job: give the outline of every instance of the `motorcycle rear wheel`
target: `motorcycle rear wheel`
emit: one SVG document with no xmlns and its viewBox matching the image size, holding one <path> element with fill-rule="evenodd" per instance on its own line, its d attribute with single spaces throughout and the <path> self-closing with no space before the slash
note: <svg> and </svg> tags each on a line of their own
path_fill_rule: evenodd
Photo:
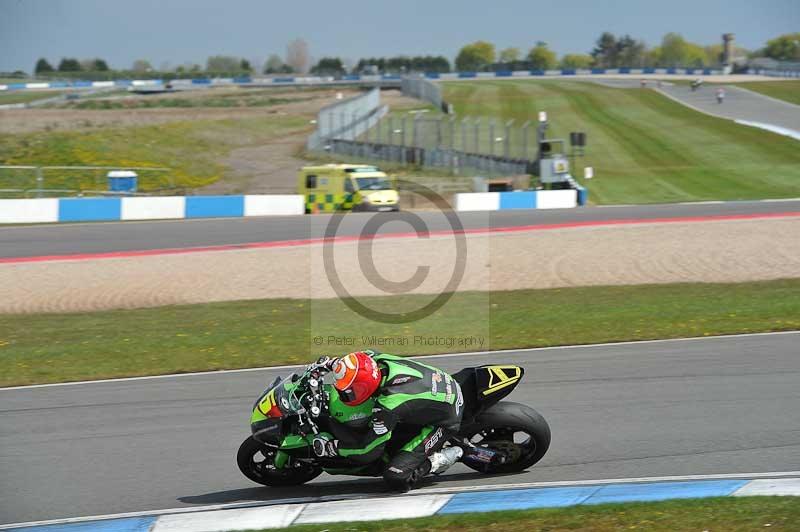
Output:
<svg viewBox="0 0 800 532">
<path fill-rule="evenodd" d="M 507 457 L 507 461 L 501 464 L 490 464 L 480 468 L 465 462 L 468 467 L 484 473 L 513 473 L 522 471 L 540 461 L 549 448 L 551 437 L 550 429 L 545 419 L 534 409 L 526 405 L 504 401 L 494 405 L 479 415 L 473 424 L 463 428 L 459 433 L 475 445 L 503 453 Z"/>
<path fill-rule="evenodd" d="M 275 449 L 271 448 L 256 440 L 251 435 L 241 444 L 237 453 L 237 463 L 240 470 L 246 477 L 254 482 L 267 486 L 279 487 L 300 485 L 313 479 L 322 473 L 322 469 L 314 464 L 295 460 L 290 462 L 282 469 L 274 468 Z"/>
</svg>

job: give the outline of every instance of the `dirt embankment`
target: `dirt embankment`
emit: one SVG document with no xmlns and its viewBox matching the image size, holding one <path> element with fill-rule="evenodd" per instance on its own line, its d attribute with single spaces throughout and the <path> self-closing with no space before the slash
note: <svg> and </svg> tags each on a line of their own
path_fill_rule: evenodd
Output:
<svg viewBox="0 0 800 532">
<path fill-rule="evenodd" d="M 333 267 L 350 295 L 391 295 L 377 286 L 387 285 L 377 277 L 397 283 L 410 279 L 419 267 L 430 267 L 429 275 L 412 293 L 438 294 L 451 278 L 457 255 L 452 237 L 385 239 L 372 242 L 375 271 L 369 274 L 359 263 L 359 247 L 369 243 L 346 242 L 335 244 L 332 261 L 324 262 L 321 245 L 112 259 L 0 265 L 0 313 L 68 312 L 280 297 L 301 298 L 337 297 L 327 277 Z M 468 236 L 464 275 L 457 290 L 508 290 L 512 289 L 687 282 L 737 282 L 800 277 L 800 218 L 783 219 L 614 226 Z"/>
<path fill-rule="evenodd" d="M 107 127 L 132 127 L 167 123 L 179 121 L 214 120 L 235 120 L 280 114 L 314 117 L 320 108 L 335 101 L 336 94 L 342 92 L 346 97 L 356 93 L 351 90 L 318 89 L 313 91 L 275 89 L 266 96 L 280 102 L 272 105 L 241 107 L 164 107 L 96 110 L 69 108 L 41 108 L 0 110 L 0 133 L 25 133 L 41 131 L 59 131 L 88 130 Z M 172 99 L 186 99 L 194 101 L 231 96 L 241 92 L 246 98 L 249 89 L 233 89 L 221 88 L 155 95 L 129 97 L 135 100 L 145 98 L 149 101 Z"/>
</svg>

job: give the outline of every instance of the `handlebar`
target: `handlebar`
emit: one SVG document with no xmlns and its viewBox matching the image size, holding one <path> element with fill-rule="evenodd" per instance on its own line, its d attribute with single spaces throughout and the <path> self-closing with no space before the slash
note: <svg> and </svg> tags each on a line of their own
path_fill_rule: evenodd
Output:
<svg viewBox="0 0 800 532">
<path fill-rule="evenodd" d="M 332 370 L 333 363 L 336 361 L 327 357 L 321 357 L 314 363 L 308 365 L 298 380 L 300 385 L 308 392 L 302 396 L 301 402 L 308 413 L 307 422 L 311 426 L 314 433 L 319 432 L 313 420 L 328 412 L 328 395 L 324 388 L 323 378 L 325 374 Z"/>
</svg>

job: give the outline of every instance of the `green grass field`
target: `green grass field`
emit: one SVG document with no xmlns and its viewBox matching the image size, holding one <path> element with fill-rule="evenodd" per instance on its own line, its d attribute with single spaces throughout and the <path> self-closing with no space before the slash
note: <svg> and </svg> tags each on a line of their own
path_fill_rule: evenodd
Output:
<svg viewBox="0 0 800 532">
<path fill-rule="evenodd" d="M 40 91 L 7 91 L 0 92 L 0 105 L 10 104 L 27 103 L 39 100 L 51 98 L 62 95 L 65 91 L 48 91 L 44 92 Z"/>
<path fill-rule="evenodd" d="M 458 116 L 495 117 L 499 123 L 513 118 L 518 126 L 527 120 L 536 121 L 538 111 L 547 111 L 550 121 L 549 138 L 569 138 L 569 131 L 586 131 L 588 143 L 586 157 L 577 160 L 576 167 L 593 166 L 596 178 L 588 183 L 591 201 L 600 204 L 653 203 L 684 201 L 755 199 L 797 197 L 800 193 L 800 144 L 792 139 L 698 113 L 666 98 L 651 90 L 611 88 L 588 82 L 536 80 L 532 81 L 503 81 L 453 82 L 444 84 L 446 100 L 454 105 Z M 582 170 L 578 169 L 575 174 L 582 177 Z"/>
<path fill-rule="evenodd" d="M 0 315 L 0 386 L 305 363 L 322 354 L 335 354 L 370 347 L 402 355 L 428 354 L 446 352 L 533 347 L 800 329 L 800 279 L 738 284 L 688 284 L 574 288 L 483 293 L 456 293 L 452 300 L 429 318 L 405 325 L 381 324 L 359 317 L 339 300 L 264 300 L 71 314 Z M 440 335 L 456 338 L 482 337 L 483 345 L 376 345 L 370 335 L 382 338 L 434 337 Z M 363 299 L 371 307 L 394 310 L 420 308 L 429 296 L 396 296 Z M 329 338 L 354 337 L 353 343 L 343 344 Z M 318 335 L 324 340 L 318 344 L 312 340 Z"/>
<path fill-rule="evenodd" d="M 800 80 L 785 80 L 781 81 L 770 81 L 748 82 L 736 83 L 737 86 L 775 98 L 792 103 L 796 105 L 800 105 Z"/>
<path fill-rule="evenodd" d="M 86 166 L 161 167 L 174 169 L 167 174 L 151 172 L 140 172 L 139 189 L 144 191 L 168 188 L 191 188 L 211 184 L 224 176 L 227 169 L 219 161 L 236 148 L 268 144 L 286 135 L 309 130 L 308 119 L 300 116 L 276 115 L 264 118 L 182 121 L 149 126 L 105 127 L 88 131 L 51 131 L 21 134 L 0 134 L 0 165 L 25 165 L 35 161 L 37 165 L 48 166 L 73 165 Z M 86 189 L 105 189 L 104 172 L 68 172 L 49 171 L 46 175 L 47 188 Z M 0 188 L 35 188 L 35 181 L 32 172 L 0 172 Z"/>
<path fill-rule="evenodd" d="M 520 511 L 440 515 L 424 518 L 384 521 L 297 525 L 281 530 L 293 532 L 369 532 L 379 530 L 385 532 L 454 531 L 517 532 L 549 531 L 602 532 L 636 530 L 662 532 L 707 531 L 743 532 L 771 530 L 786 531 L 797 530 L 800 522 L 800 501 L 798 497 L 730 497 L 724 498 L 691 499 L 641 503 L 614 504 Z"/>
</svg>

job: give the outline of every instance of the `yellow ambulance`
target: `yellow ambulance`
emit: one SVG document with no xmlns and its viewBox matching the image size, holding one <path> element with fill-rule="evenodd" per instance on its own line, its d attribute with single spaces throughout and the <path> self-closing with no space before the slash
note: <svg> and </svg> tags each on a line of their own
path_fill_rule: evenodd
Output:
<svg viewBox="0 0 800 532">
<path fill-rule="evenodd" d="M 399 195 L 387 175 L 375 166 L 356 164 L 329 164 L 325 165 L 303 167 L 298 174 L 298 193 L 305 196 L 306 213 L 334 212 L 346 210 L 359 211 L 399 211 Z"/>
</svg>

